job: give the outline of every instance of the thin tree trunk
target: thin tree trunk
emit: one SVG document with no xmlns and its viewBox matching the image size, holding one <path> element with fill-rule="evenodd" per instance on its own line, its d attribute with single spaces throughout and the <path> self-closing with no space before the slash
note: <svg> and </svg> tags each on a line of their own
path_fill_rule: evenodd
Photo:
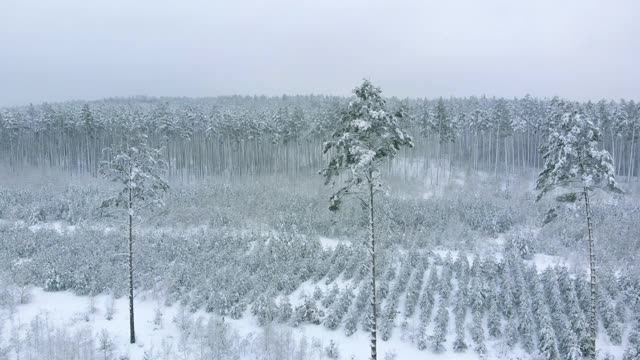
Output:
<svg viewBox="0 0 640 360">
<path fill-rule="evenodd" d="M 370 330 L 371 332 L 371 360 L 377 360 L 377 320 L 376 297 L 376 284 L 375 255 L 376 257 L 375 248 L 374 215 L 374 201 L 373 179 L 372 174 L 370 171 L 369 190 L 369 234 L 371 258 L 371 311 L 372 309 L 371 326 Z"/>
<path fill-rule="evenodd" d="M 439 140 L 437 144 L 438 148 L 438 162 L 436 176 L 436 185 L 440 184 L 439 183 L 439 175 L 442 164 L 441 158 L 442 158 L 441 154 L 441 150 L 442 144 Z"/>
<path fill-rule="evenodd" d="M 505 174 L 506 176 L 510 175 L 509 173 L 508 154 L 508 145 L 507 137 L 505 137 L 504 140 L 504 154 L 505 170 Z"/>
<path fill-rule="evenodd" d="M 136 342 L 135 338 L 134 319 L 134 305 L 133 282 L 133 257 L 132 246 L 133 242 L 132 231 L 133 220 L 132 205 L 132 192 L 131 185 L 129 185 L 129 244 L 128 242 L 129 248 L 129 304 L 130 326 L 130 343 L 132 344 Z"/>
<path fill-rule="evenodd" d="M 634 152 L 635 134 L 635 127 L 633 128 L 631 144 L 629 152 L 629 165 L 627 171 L 627 183 L 629 183 L 632 175 L 633 159 Z"/>
<path fill-rule="evenodd" d="M 616 175 L 618 174 L 617 167 L 616 151 L 614 134 L 612 129 L 610 129 L 611 140 L 612 146 L 612 153 L 611 151 L 613 165 L 614 167 L 614 171 Z"/>
<path fill-rule="evenodd" d="M 592 234 L 592 226 L 590 205 L 587 187 L 584 187 L 583 195 L 584 197 L 587 222 L 590 267 L 590 290 L 591 294 L 590 303 L 590 317 L 589 325 L 590 329 L 589 348 L 589 352 L 587 355 L 587 359 L 596 360 L 596 340 L 597 330 L 596 307 L 596 261 L 594 245 L 594 240 Z"/>
<path fill-rule="evenodd" d="M 500 148 L 499 139 L 500 127 L 498 126 L 496 134 L 496 139 L 495 152 L 496 150 L 495 158 L 494 175 L 497 180 L 497 172 L 499 156 L 499 146 Z"/>
</svg>

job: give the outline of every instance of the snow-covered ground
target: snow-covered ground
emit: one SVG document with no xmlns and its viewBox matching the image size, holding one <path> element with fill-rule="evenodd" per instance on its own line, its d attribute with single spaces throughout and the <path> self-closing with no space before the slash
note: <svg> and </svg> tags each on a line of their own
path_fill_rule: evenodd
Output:
<svg viewBox="0 0 640 360">
<path fill-rule="evenodd" d="M 319 239 L 322 246 L 325 250 L 329 249 L 334 250 L 340 244 L 348 245 L 351 243 L 349 242 L 344 240 L 320 236 Z"/>
<path fill-rule="evenodd" d="M 93 298 L 75 295 L 69 292 L 46 292 L 39 288 L 33 288 L 29 302 L 18 306 L 13 310 L 0 310 L 0 324 L 2 328 L 0 335 L 0 359 L 2 359 L 2 349 L 11 346 L 10 359 L 25 358 L 28 350 L 26 343 L 40 324 L 45 323 L 53 334 L 63 330 L 72 337 L 82 335 L 95 341 L 91 345 L 95 350 L 100 344 L 102 333 L 108 334 L 114 344 L 113 356 L 117 359 L 125 355 L 129 360 L 146 359 L 198 359 L 198 338 L 193 324 L 223 320 L 201 310 L 192 314 L 181 305 L 165 306 L 164 300 L 147 293 L 138 294 L 135 301 L 137 344 L 129 344 L 128 298 L 113 299 L 115 312 L 112 319 L 107 320 L 107 309 L 112 297 L 104 294 Z M 325 326 L 308 324 L 295 328 L 288 325 L 275 325 L 266 329 L 258 326 L 257 320 L 247 308 L 241 320 L 223 319 L 230 327 L 230 333 L 240 347 L 248 349 L 240 358 L 255 359 L 269 333 L 290 345 L 291 349 L 299 349 L 305 341 L 309 344 L 305 358 L 314 359 L 326 358 L 325 349 L 331 341 L 335 342 L 343 359 L 367 359 L 369 355 L 368 334 L 360 330 L 347 338 L 342 326 L 335 330 L 328 330 Z M 481 359 L 473 349 L 473 342 L 467 338 L 466 343 L 471 346 L 465 353 L 456 353 L 450 348 L 455 338 L 453 319 L 449 323 L 445 352 L 437 355 L 430 350 L 420 351 L 412 341 L 412 335 L 416 330 L 417 313 L 409 322 L 408 329 L 401 329 L 402 316 L 397 316 L 392 337 L 387 341 L 378 340 L 381 359 L 388 353 L 390 358 L 407 359 L 428 358 L 462 360 Z M 303 294 L 311 295 L 317 285 L 326 293 L 329 288 L 336 285 L 342 289 L 354 285 L 351 280 L 346 281 L 340 276 L 328 285 L 322 280 L 317 283 L 305 282 L 289 296 L 293 306 L 300 304 Z M 510 350 L 502 340 L 486 340 L 490 359 L 518 359 L 527 360 L 532 358 L 518 347 Z M 526 262 L 535 265 L 540 272 L 549 267 L 562 266 L 572 267 L 573 262 L 566 258 L 538 253 Z M 33 225 L 29 227 L 32 231 L 53 230 L 62 234 L 75 231 L 78 227 L 56 222 Z M 486 240 L 489 255 L 499 260 L 505 240 L 504 235 Z M 625 345 L 613 346 L 603 335 L 599 340 L 598 348 L 612 354 L 620 354 Z M 349 244 L 349 240 L 319 237 L 320 243 L 325 250 L 335 250 L 339 244 Z M 450 257 L 455 260 L 459 255 L 460 251 L 443 248 L 432 252 L 442 258 Z M 23 223 L 4 222 L 1 226 L 28 226 Z M 206 232 L 209 228 L 202 226 L 188 230 Z M 427 326 L 427 335 L 434 331 L 433 322 Z M 404 308 L 404 295 L 399 302 L 398 309 Z M 475 261 L 475 255 L 467 254 L 469 262 Z M 450 307 L 450 319 L 455 318 Z M 166 229 L 156 229 L 148 231 L 163 231 Z M 157 358 L 148 356 L 157 353 Z M 169 228 L 165 231 L 177 231 Z M 20 358 L 16 350 L 21 352 Z"/>
<path fill-rule="evenodd" d="M 213 315 L 200 311 L 192 314 L 178 305 L 164 306 L 161 301 L 139 295 L 135 302 L 137 344 L 129 344 L 128 298 L 115 299 L 114 305 L 115 311 L 111 320 L 106 320 L 107 306 L 111 298 L 106 295 L 97 296 L 93 298 L 75 295 L 69 292 L 46 292 L 38 288 L 33 288 L 30 303 L 17 306 L 14 314 L 6 312 L 1 314 L 5 321 L 3 334 L 9 335 L 2 338 L 5 346 L 15 341 L 17 329 L 23 341 L 27 336 L 35 319 L 43 320 L 53 329 L 63 329 L 70 333 L 81 332 L 87 335 L 92 334 L 96 340 L 96 347 L 102 330 L 106 330 L 113 341 L 116 358 L 125 354 L 130 360 L 143 360 L 146 353 L 160 353 L 170 348 L 176 359 L 185 355 L 181 350 L 180 312 L 186 313 L 190 319 L 200 318 L 209 320 Z M 298 328 L 289 328 L 296 345 L 304 336 L 309 344 L 308 359 L 320 358 L 320 351 L 314 353 L 312 344 L 320 344 L 323 351 L 332 340 L 337 344 L 342 359 L 367 359 L 369 354 L 369 338 L 367 333 L 359 331 L 349 337 L 345 336 L 341 328 L 333 331 L 327 329 L 323 326 L 305 325 Z M 396 353 L 397 359 L 415 359 L 426 356 L 427 352 L 421 352 L 413 345 L 405 343 L 397 336 L 386 342 L 378 340 L 378 353 L 389 356 Z M 257 340 L 265 332 L 250 315 L 246 316 L 239 320 L 224 319 L 240 338 Z M 463 360 L 480 359 L 475 353 L 469 351 L 466 353 L 453 355 L 449 352 L 442 354 L 427 353 L 434 358 Z M 157 320 L 158 313 L 162 314 L 160 324 Z M 195 359 L 197 354 L 193 354 L 187 359 Z M 26 353 L 26 349 L 22 348 L 22 357 Z M 18 359 L 14 351 L 11 358 Z M 453 341 L 452 333 L 449 340 Z"/>
<path fill-rule="evenodd" d="M 16 306 L 13 311 L 5 310 L 0 313 L 0 320 L 4 320 L 0 349 L 16 343 L 17 338 L 25 342 L 33 333 L 35 323 L 46 324 L 52 335 L 61 331 L 95 338 L 94 348 L 99 348 L 101 333 L 107 332 L 114 345 L 112 354 L 116 360 L 123 356 L 131 360 L 162 359 L 198 359 L 198 334 L 194 324 L 205 324 L 212 320 L 223 321 L 230 326 L 229 332 L 238 346 L 244 346 L 246 353 L 240 358 L 253 359 L 262 352 L 263 342 L 267 332 L 277 334 L 279 341 L 286 341 L 293 354 L 299 349 L 302 343 L 306 343 L 306 359 L 326 359 L 325 350 L 331 341 L 335 342 L 343 359 L 367 359 L 369 354 L 369 335 L 361 330 L 347 338 L 341 326 L 336 330 L 329 330 L 321 325 L 302 325 L 296 328 L 285 325 L 277 325 L 266 330 L 258 325 L 256 319 L 246 310 L 242 319 L 236 320 L 227 318 L 223 320 L 202 310 L 192 313 L 180 305 L 166 306 L 164 302 L 150 294 L 138 294 L 135 303 L 137 344 L 129 344 L 128 299 L 124 297 L 115 300 L 107 294 L 94 297 L 78 296 L 68 292 L 46 292 L 39 288 L 32 288 L 29 303 Z M 421 352 L 411 341 L 412 325 L 406 330 L 400 329 L 400 315 L 390 341 L 378 340 L 378 349 L 385 359 L 415 359 L 427 357 L 437 359 L 468 360 L 482 359 L 471 348 L 463 353 L 456 353 L 449 349 L 455 337 L 452 321 L 450 323 L 446 343 L 447 351 L 441 354 L 434 353 L 429 349 Z M 487 340 L 488 359 L 532 359 L 519 348 L 509 349 L 503 340 Z M 289 296 L 295 308 L 304 294 L 311 295 L 315 287 L 319 286 L 325 293 L 334 283 L 327 285 L 321 281 L 317 283 L 306 282 L 297 290 Z M 562 262 L 559 258 L 537 254 L 532 261 L 541 266 L 552 266 Z M 624 347 L 611 345 L 607 339 L 602 336 L 598 345 L 601 350 L 618 356 Z M 458 255 L 444 250 L 436 252 L 441 256 Z M 114 310 L 112 319 L 106 319 L 111 303 Z M 351 286 L 351 282 L 335 281 L 340 287 Z M 26 358 L 27 348 L 23 345 L 21 358 Z M 14 351 L 9 353 L 11 359 L 19 359 Z M 427 333 L 433 332 L 433 324 L 429 324 Z"/>
</svg>

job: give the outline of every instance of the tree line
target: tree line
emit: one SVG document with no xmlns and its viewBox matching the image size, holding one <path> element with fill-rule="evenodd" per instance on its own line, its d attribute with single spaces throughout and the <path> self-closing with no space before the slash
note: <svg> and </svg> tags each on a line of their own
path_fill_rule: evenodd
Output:
<svg viewBox="0 0 640 360">
<path fill-rule="evenodd" d="M 312 174 L 326 162 L 321 151 L 323 139 L 327 139 L 335 127 L 338 113 L 352 98 L 321 96 L 293 96 L 271 97 L 231 96 L 199 99 L 183 98 L 119 98 L 88 102 L 69 102 L 0 109 L 0 157 L 15 171 L 27 166 L 60 168 L 71 173 L 89 173 L 97 177 L 101 161 L 109 159 L 112 155 L 102 150 L 113 145 L 124 145 L 131 133 L 146 133 L 151 146 L 162 148 L 162 157 L 168 164 L 170 178 L 196 178 L 211 175 L 250 176 L 285 172 L 291 174 Z M 513 99 L 480 97 L 437 99 L 388 99 L 390 106 L 403 108 L 406 113 L 401 125 L 414 139 L 415 148 L 402 150 L 393 169 L 400 175 L 410 176 L 412 167 L 431 170 L 437 179 L 447 176 L 449 168 L 454 167 L 486 171 L 495 175 L 512 174 L 532 168 L 542 168 L 543 160 L 538 150 L 544 140 L 544 125 L 559 99 L 540 99 L 527 96 Z M 632 100 L 602 101 L 576 103 L 578 110 L 601 130 L 600 146 L 611 153 L 616 174 L 628 180 L 639 174 L 640 106 Z"/>
</svg>

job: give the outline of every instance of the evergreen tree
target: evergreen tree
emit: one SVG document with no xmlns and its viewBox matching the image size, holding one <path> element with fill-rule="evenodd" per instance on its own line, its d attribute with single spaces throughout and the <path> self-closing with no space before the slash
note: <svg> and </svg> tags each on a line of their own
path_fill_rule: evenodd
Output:
<svg viewBox="0 0 640 360">
<path fill-rule="evenodd" d="M 313 294 L 313 298 L 314 300 L 319 301 L 323 298 L 323 293 L 319 286 L 315 286 Z"/>
<path fill-rule="evenodd" d="M 357 330 L 357 326 L 358 318 L 355 313 L 356 312 L 350 312 L 346 319 L 345 318 L 344 328 L 345 334 L 346 336 L 350 336 L 354 334 Z"/>
<path fill-rule="evenodd" d="M 405 303 L 405 317 L 408 318 L 414 314 L 416 306 L 419 300 L 422 288 L 424 276 L 426 269 L 426 260 L 418 261 L 417 267 L 407 289 Z"/>
<path fill-rule="evenodd" d="M 602 320 L 602 324 L 605 329 L 608 336 L 612 344 L 616 345 L 620 345 L 622 341 L 622 325 L 618 321 L 618 319 L 616 315 L 614 306 L 611 301 L 606 290 L 600 292 L 601 295 L 599 303 L 599 307 Z"/>
<path fill-rule="evenodd" d="M 488 319 L 488 330 L 490 338 L 500 338 L 502 335 L 502 330 L 501 317 L 497 307 L 497 302 L 493 296 L 490 301 L 490 306 L 488 314 L 487 313 Z"/>
<path fill-rule="evenodd" d="M 567 360 L 579 360 L 583 359 L 582 355 L 580 351 L 577 347 L 573 347 L 569 350 L 571 351 L 565 355 L 564 359 Z"/>
<path fill-rule="evenodd" d="M 396 307 L 396 301 L 392 299 L 387 304 L 384 308 L 382 313 L 382 317 L 379 329 L 381 334 L 381 339 L 386 342 L 391 337 L 392 331 L 395 326 L 395 320 L 397 312 Z"/>
<path fill-rule="evenodd" d="M 465 341 L 465 331 L 466 309 L 467 300 L 466 297 L 466 292 L 462 288 L 458 293 L 456 301 L 456 305 L 454 309 L 455 323 L 455 329 L 456 337 L 454 341 L 453 346 L 454 351 L 459 352 L 463 352 L 467 349 L 467 345 Z"/>
<path fill-rule="evenodd" d="M 276 307 L 272 297 L 268 294 L 261 294 L 257 299 L 252 305 L 251 309 L 251 313 L 256 317 L 260 326 L 265 326 L 272 322 L 276 316 Z"/>
<path fill-rule="evenodd" d="M 616 300 L 615 302 L 614 309 L 617 319 L 618 323 L 624 324 L 626 321 L 627 316 L 626 314 L 627 312 L 622 295 L 620 295 Z"/>
<path fill-rule="evenodd" d="M 557 343 L 556 335 L 551 324 L 548 314 L 545 314 L 541 321 L 539 336 L 539 353 L 542 359 L 549 360 L 555 360 L 560 359 Z"/>
<path fill-rule="evenodd" d="M 108 153 L 113 154 L 111 160 L 101 163 L 101 171 L 104 177 L 119 184 L 121 188 L 116 196 L 102 202 L 101 209 L 114 208 L 125 210 L 128 218 L 128 260 L 129 282 L 129 293 L 130 343 L 135 343 L 134 306 L 133 231 L 134 218 L 141 216 L 142 212 L 152 207 L 161 207 L 165 205 L 161 198 L 170 187 L 163 178 L 163 174 L 166 169 L 166 164 L 160 158 L 160 150 L 151 147 L 146 143 L 146 138 L 140 136 L 124 147 L 115 147 L 108 149 Z"/>
<path fill-rule="evenodd" d="M 332 287 L 323 298 L 321 303 L 323 307 L 328 308 L 332 305 L 337 298 L 339 294 L 339 290 L 338 285 L 334 283 Z"/>
<path fill-rule="evenodd" d="M 509 318 L 508 320 L 507 318 L 507 323 L 505 329 L 505 337 L 506 343 L 509 348 L 513 348 L 518 341 L 519 336 L 516 319 L 514 318 Z"/>
<path fill-rule="evenodd" d="M 456 333 L 456 336 L 454 342 L 452 346 L 454 351 L 459 353 L 464 352 L 466 351 L 468 347 L 464 339 L 464 333 Z"/>
<path fill-rule="evenodd" d="M 340 295 L 338 300 L 333 307 L 325 319 L 324 323 L 327 328 L 333 330 L 337 328 L 342 320 L 344 316 L 348 311 L 354 297 L 353 292 L 350 288 L 346 288 Z"/>
<path fill-rule="evenodd" d="M 507 241 L 506 248 L 507 252 L 513 252 L 523 259 L 531 260 L 535 251 L 534 242 L 535 244 L 534 233 L 531 231 L 519 231 L 509 237 Z"/>
<path fill-rule="evenodd" d="M 436 315 L 435 322 L 435 326 L 434 333 L 432 337 L 432 341 L 433 351 L 437 353 L 443 352 L 445 349 L 443 344 L 446 342 L 446 337 L 448 332 L 449 314 L 445 304 L 440 304 L 439 309 Z"/>
<path fill-rule="evenodd" d="M 342 113 L 339 120 L 338 129 L 332 134 L 332 140 L 325 143 L 323 152 L 332 154 L 332 158 L 325 169 L 320 174 L 326 178 L 326 184 L 335 183 L 335 178 L 344 172 L 347 176 L 346 183 L 330 197 L 330 210 L 338 210 L 344 197 L 356 193 L 360 189 L 364 190 L 369 202 L 360 199 L 369 212 L 369 235 L 368 248 L 370 257 L 371 285 L 371 359 L 376 360 L 377 325 L 376 276 L 376 262 L 374 203 L 374 193 L 380 186 L 380 175 L 379 168 L 382 163 L 391 158 L 404 146 L 413 146 L 411 137 L 399 128 L 399 123 L 405 115 L 400 110 L 394 114 L 389 113 L 386 108 L 386 102 L 381 94 L 381 90 L 365 79 L 362 85 L 354 89 L 355 98 Z"/>
<path fill-rule="evenodd" d="M 469 294 L 468 296 L 469 306 L 471 307 L 471 311 L 474 313 L 482 314 L 484 310 L 486 304 L 482 290 L 482 283 L 478 278 L 474 277 L 470 282 Z"/>
<path fill-rule="evenodd" d="M 579 305 L 575 290 L 572 286 L 569 292 L 568 299 L 568 317 L 571 327 L 572 332 L 574 333 L 580 349 L 581 353 L 586 354 L 589 350 L 589 337 L 588 326 L 582 310 Z"/>
<path fill-rule="evenodd" d="M 436 286 L 433 285 L 434 281 L 429 281 L 423 292 L 420 302 L 420 312 L 418 322 L 418 338 L 417 343 L 418 349 L 423 350 L 427 348 L 428 341 L 426 332 L 427 326 L 430 321 L 435 301 L 433 294 Z M 437 284 L 437 277 L 434 266 L 431 267 L 431 277 L 434 278 Z"/>
<path fill-rule="evenodd" d="M 325 353 L 328 359 L 336 360 L 340 358 L 339 352 L 338 348 L 336 344 L 333 340 L 330 340 L 330 344 L 325 348 Z"/>
<path fill-rule="evenodd" d="M 572 295 L 575 296 L 575 289 L 568 270 L 566 267 L 556 267 L 556 272 L 558 284 L 558 288 L 566 307 L 567 312 L 570 308 L 569 306 L 570 304 L 570 298 Z"/>
<path fill-rule="evenodd" d="M 529 353 L 533 352 L 534 344 L 533 340 L 535 329 L 535 323 L 530 308 L 528 299 L 523 299 L 520 305 L 520 309 L 519 311 L 520 315 L 518 319 L 518 331 L 520 335 L 521 342 L 523 349 Z"/>
<path fill-rule="evenodd" d="M 457 258 L 454 264 L 454 270 L 456 277 L 458 281 L 459 288 L 467 288 L 470 278 L 470 267 L 468 259 L 466 254 L 460 253 Z"/>
<path fill-rule="evenodd" d="M 348 337 L 357 331 L 357 324 L 360 319 L 363 312 L 367 306 L 367 302 L 369 299 L 370 290 L 368 287 L 369 282 L 365 281 L 359 286 L 359 290 L 355 300 L 355 303 L 345 321 L 345 333 Z"/>
<path fill-rule="evenodd" d="M 516 300 L 512 289 L 515 287 L 511 274 L 505 271 L 502 275 L 500 290 L 501 290 L 498 307 L 499 306 L 502 313 L 506 319 L 513 317 L 515 310 L 515 304 Z M 507 264 L 510 268 L 512 266 Z"/>
<path fill-rule="evenodd" d="M 435 301 L 432 289 L 427 286 L 423 291 L 420 303 L 420 313 L 419 318 L 421 323 L 425 326 L 430 322 L 431 317 Z"/>
<path fill-rule="evenodd" d="M 281 298 L 278 307 L 278 319 L 281 323 L 285 323 L 289 321 L 291 318 L 293 313 L 293 309 L 289 299 L 286 295 L 285 297 Z"/>
<path fill-rule="evenodd" d="M 452 272 L 449 266 L 444 266 L 443 268 L 442 275 L 438 284 L 438 291 L 440 295 L 441 301 L 448 302 L 450 294 L 452 290 Z"/>
<path fill-rule="evenodd" d="M 470 330 L 471 338 L 477 346 L 473 349 L 477 352 L 482 355 L 486 353 L 487 351 L 485 343 L 483 320 L 482 314 L 476 311 L 473 314 L 472 326 Z"/>
<path fill-rule="evenodd" d="M 599 150 L 599 143 L 601 139 L 600 131 L 595 124 L 572 104 L 557 102 L 554 111 L 548 121 L 549 128 L 546 143 L 542 148 L 545 164 L 537 180 L 538 199 L 542 198 L 548 192 L 559 187 L 578 188 L 584 199 L 586 213 L 590 267 L 591 271 L 590 330 L 591 349 L 588 354 L 589 358 L 594 359 L 596 354 L 595 345 L 597 324 L 596 319 L 596 265 L 589 194 L 594 188 L 598 187 L 617 192 L 621 192 L 617 185 L 615 178 L 615 172 L 610 154 L 605 150 Z"/>
<path fill-rule="evenodd" d="M 633 360 L 640 359 L 640 316 L 638 316 L 629 335 L 628 339 L 628 343 L 623 356 L 623 360 Z"/>
<path fill-rule="evenodd" d="M 294 327 L 296 327 L 302 324 L 307 323 L 313 324 L 317 325 L 321 323 L 323 315 L 318 309 L 315 302 L 312 298 L 305 296 L 302 303 L 295 308 L 293 323 Z"/>
<path fill-rule="evenodd" d="M 585 315 L 589 313 L 590 309 L 590 292 L 589 283 L 579 276 L 574 279 L 574 285 L 576 292 L 578 303 L 580 307 L 585 314 Z"/>
</svg>

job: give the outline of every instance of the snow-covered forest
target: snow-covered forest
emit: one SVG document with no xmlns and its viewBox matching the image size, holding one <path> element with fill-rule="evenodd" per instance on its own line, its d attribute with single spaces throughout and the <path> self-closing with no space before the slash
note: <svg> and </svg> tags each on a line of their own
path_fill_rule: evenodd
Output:
<svg viewBox="0 0 640 360">
<path fill-rule="evenodd" d="M 180 98 L 135 97 L 0 108 L 0 359 L 366 359 L 376 352 L 379 359 L 591 359 L 640 360 L 640 229 L 636 226 L 640 216 L 640 106 L 631 100 L 588 102 L 533 98 L 384 98 L 377 87 L 366 81 L 349 97 L 315 96 Z M 591 327 L 593 305 L 597 323 L 595 339 Z M 372 326 L 378 343 L 369 345 Z"/>
<path fill-rule="evenodd" d="M 322 143 L 333 132 L 335 115 L 349 99 L 329 96 L 284 96 L 278 97 L 234 96 L 196 99 L 190 98 L 116 98 L 90 102 L 48 103 L 3 109 L 0 113 L 0 129 L 2 157 L 13 171 L 30 166 L 46 169 L 51 168 L 73 174 L 97 174 L 100 162 L 110 156 L 101 149 L 114 144 L 124 143 L 131 132 L 143 132 L 154 147 L 162 147 L 163 157 L 168 163 L 169 178 L 196 179 L 213 175 L 236 176 L 253 176 L 273 174 L 302 175 L 315 174 L 323 164 Z M 415 148 L 402 151 L 393 172 L 408 178 L 423 176 L 422 171 L 437 171 L 433 181 L 446 176 L 450 167 L 484 172 L 498 176 L 521 174 L 542 166 L 542 157 L 538 150 L 544 140 L 544 125 L 554 108 L 554 99 L 541 99 L 526 97 L 510 99 L 481 97 L 436 99 L 389 99 L 390 108 L 403 108 L 406 113 L 402 124 L 414 137 Z M 637 178 L 639 171 L 640 106 L 632 100 L 624 100 L 576 103 L 582 113 L 598 126 L 602 133 L 600 144 L 612 155 L 617 177 L 627 182 Z"/>
</svg>

